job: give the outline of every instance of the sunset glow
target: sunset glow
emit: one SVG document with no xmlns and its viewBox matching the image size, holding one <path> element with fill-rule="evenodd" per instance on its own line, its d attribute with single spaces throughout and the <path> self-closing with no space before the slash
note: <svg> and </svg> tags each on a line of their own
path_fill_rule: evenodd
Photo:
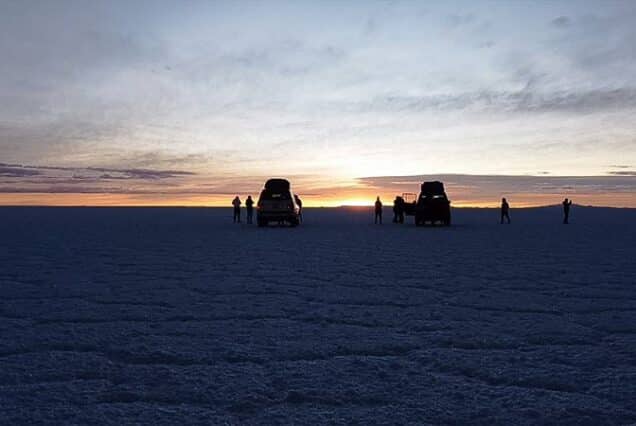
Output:
<svg viewBox="0 0 636 426">
<path fill-rule="evenodd" d="M 370 205 L 378 194 L 387 203 L 402 192 L 417 192 L 422 179 L 444 179 L 455 206 L 495 206 L 505 194 L 518 206 L 554 204 L 570 193 L 577 203 L 623 207 L 636 207 L 636 61 L 634 56 L 636 8 L 633 2 L 607 2 L 600 8 L 591 3 L 552 2 L 542 5 L 518 2 L 489 4 L 469 1 L 423 4 L 416 2 L 190 2 L 186 8 L 179 2 L 80 2 L 63 7 L 64 1 L 29 6 L 28 2 L 7 2 L 0 15 L 0 205 L 89 205 L 226 206 L 235 195 L 257 195 L 267 177 L 287 176 L 308 206 Z"/>
</svg>

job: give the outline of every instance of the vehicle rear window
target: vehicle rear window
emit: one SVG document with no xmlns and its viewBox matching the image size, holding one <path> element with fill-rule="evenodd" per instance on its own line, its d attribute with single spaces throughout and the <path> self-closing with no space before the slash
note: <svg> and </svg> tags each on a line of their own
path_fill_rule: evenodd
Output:
<svg viewBox="0 0 636 426">
<path fill-rule="evenodd" d="M 263 190 L 261 194 L 260 199 L 263 200 L 291 200 L 291 193 L 288 191 L 279 192 L 275 192 L 267 190 Z"/>
</svg>

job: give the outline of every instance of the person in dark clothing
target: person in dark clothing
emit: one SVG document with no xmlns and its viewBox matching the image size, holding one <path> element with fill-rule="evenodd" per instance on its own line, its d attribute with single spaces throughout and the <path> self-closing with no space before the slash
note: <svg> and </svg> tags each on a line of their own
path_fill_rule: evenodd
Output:
<svg viewBox="0 0 636 426">
<path fill-rule="evenodd" d="M 399 219 L 399 201 L 400 197 L 398 196 L 397 195 L 394 201 L 393 208 L 394 217 L 393 218 L 393 223 L 398 223 Z"/>
<path fill-rule="evenodd" d="M 568 224 L 569 222 L 569 218 L 570 206 L 572 205 L 572 201 L 567 199 L 566 197 L 562 204 L 563 206 L 563 211 L 564 215 L 563 224 Z"/>
<path fill-rule="evenodd" d="M 245 203 L 246 207 L 247 217 L 247 224 L 252 224 L 253 222 L 253 206 L 254 202 L 250 194 L 248 196 Z M 240 218 L 240 214 L 239 212 L 239 216 Z"/>
<path fill-rule="evenodd" d="M 501 209 L 501 222 L 499 223 L 503 224 L 504 223 L 504 219 L 506 219 L 508 224 L 510 224 L 511 223 L 509 213 L 509 205 L 506 199 L 507 198 L 502 198 Z"/>
<path fill-rule="evenodd" d="M 405 213 L 405 201 L 403 197 L 398 197 L 398 221 L 401 225 L 402 224 L 404 223 Z"/>
<path fill-rule="evenodd" d="M 383 206 L 379 196 L 378 196 L 375 202 L 375 224 L 382 224 L 382 208 Z"/>
<path fill-rule="evenodd" d="M 241 222 L 240 217 L 241 212 L 240 209 L 241 205 L 241 201 L 237 194 L 237 196 L 233 199 L 232 204 L 234 208 L 233 219 L 234 224 L 235 223 L 239 223 Z"/>
<path fill-rule="evenodd" d="M 298 205 L 299 211 L 299 220 L 302 224 L 303 219 L 302 212 L 302 201 L 299 197 L 298 195 L 294 194 L 295 203 Z"/>
</svg>

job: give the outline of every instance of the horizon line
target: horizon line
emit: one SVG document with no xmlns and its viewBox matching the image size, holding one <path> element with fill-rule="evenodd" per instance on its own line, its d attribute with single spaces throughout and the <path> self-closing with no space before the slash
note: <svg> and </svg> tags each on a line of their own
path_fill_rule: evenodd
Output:
<svg viewBox="0 0 636 426">
<path fill-rule="evenodd" d="M 69 205 L 41 204 L 10 204 L 4 205 L 0 204 L 0 209 L 3 208 L 106 208 L 110 209 L 125 208 L 197 208 L 220 209 L 232 209 L 232 206 L 212 205 L 188 205 L 184 204 L 176 205 L 163 204 L 143 205 L 136 204 L 106 205 L 85 204 Z M 303 209 L 339 209 L 343 208 L 354 209 L 360 209 L 373 208 L 373 204 L 365 205 L 352 205 L 342 204 L 344 205 L 327 206 L 311 206 L 303 207 Z M 579 204 L 573 203 L 573 206 L 581 208 L 625 209 L 632 210 L 636 210 L 635 207 L 601 205 Z M 450 206 L 454 209 L 500 209 L 499 205 L 468 205 Z M 555 204 L 529 205 L 524 205 L 517 207 L 511 207 L 511 209 L 518 210 L 560 207 L 559 203 Z M 383 207 L 388 210 L 392 206 L 388 204 Z"/>
</svg>

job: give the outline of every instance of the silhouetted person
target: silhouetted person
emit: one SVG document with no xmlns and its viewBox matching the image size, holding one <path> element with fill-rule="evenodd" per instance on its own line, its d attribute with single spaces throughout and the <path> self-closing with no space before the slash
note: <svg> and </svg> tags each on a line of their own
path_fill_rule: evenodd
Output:
<svg viewBox="0 0 636 426">
<path fill-rule="evenodd" d="M 398 197 L 398 220 L 400 224 L 404 224 L 405 214 L 405 201 L 403 197 Z"/>
<path fill-rule="evenodd" d="M 241 205 L 241 201 L 239 197 L 237 196 L 233 199 L 232 204 L 234 208 L 233 221 L 235 223 L 240 223 L 240 216 L 241 212 L 240 209 Z"/>
<path fill-rule="evenodd" d="M 299 220 L 302 224 L 303 219 L 302 212 L 302 201 L 299 197 L 298 195 L 294 194 L 294 197 L 295 201 L 299 208 Z"/>
<path fill-rule="evenodd" d="M 400 201 L 400 197 L 398 196 L 396 196 L 396 197 L 393 204 L 393 211 L 394 215 L 393 219 L 393 223 L 398 223 L 399 221 L 399 210 L 400 206 L 399 205 Z"/>
<path fill-rule="evenodd" d="M 505 223 L 504 222 L 504 219 L 506 219 L 508 224 L 510 224 L 511 223 L 509 213 L 509 205 L 506 199 L 507 198 L 502 198 L 501 209 L 501 224 Z"/>
<path fill-rule="evenodd" d="M 375 224 L 382 224 L 382 202 L 380 201 L 380 197 L 378 196 L 375 202 Z"/>
<path fill-rule="evenodd" d="M 570 207 L 572 205 L 572 201 L 567 199 L 566 197 L 562 204 L 563 206 L 563 213 L 564 215 L 563 224 L 567 224 L 569 223 L 569 219 Z"/>
<path fill-rule="evenodd" d="M 249 195 L 246 200 L 245 205 L 246 205 L 247 219 L 247 223 L 252 225 L 253 221 L 253 206 L 254 202 L 251 196 L 252 195 Z M 240 212 L 239 214 L 239 219 L 240 217 Z"/>
</svg>

